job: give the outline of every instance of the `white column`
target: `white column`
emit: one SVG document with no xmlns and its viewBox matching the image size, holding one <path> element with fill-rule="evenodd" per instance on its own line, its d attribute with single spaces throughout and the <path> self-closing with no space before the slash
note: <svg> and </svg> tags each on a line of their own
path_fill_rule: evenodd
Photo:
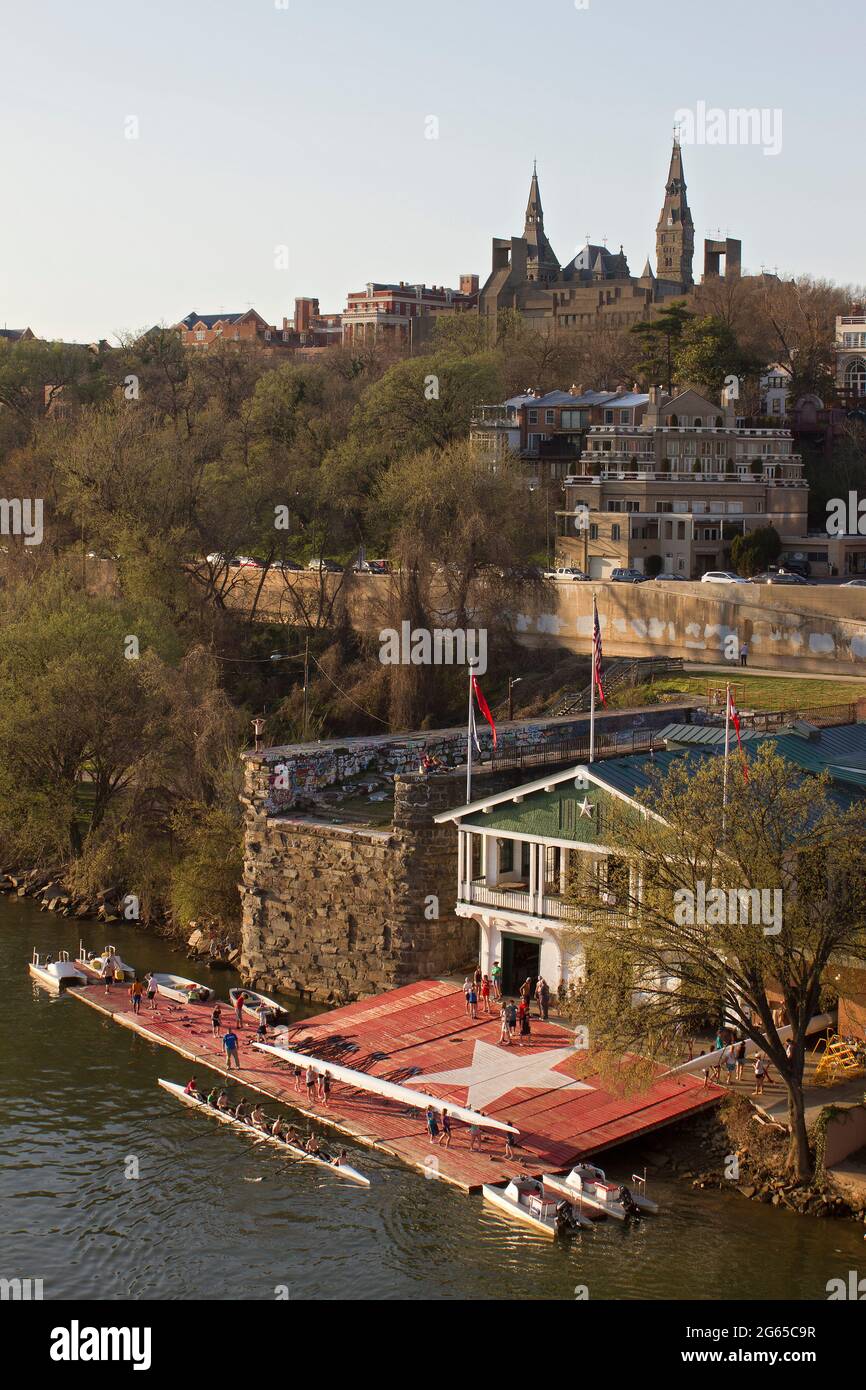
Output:
<svg viewBox="0 0 866 1390">
<path fill-rule="evenodd" d="M 530 841 L 529 848 L 529 887 L 530 909 L 535 912 L 536 904 L 537 882 L 537 852 L 538 846 L 534 843 Z"/>
<path fill-rule="evenodd" d="M 465 885 L 467 876 L 464 869 L 465 861 L 467 833 L 462 828 L 458 830 L 458 900 L 465 899 Z"/>
</svg>

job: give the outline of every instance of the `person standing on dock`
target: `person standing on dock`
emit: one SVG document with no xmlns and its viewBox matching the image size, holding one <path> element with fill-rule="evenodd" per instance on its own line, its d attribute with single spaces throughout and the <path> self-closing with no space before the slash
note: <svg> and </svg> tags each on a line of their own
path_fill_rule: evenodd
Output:
<svg viewBox="0 0 866 1390">
<path fill-rule="evenodd" d="M 535 993 L 539 1009 L 539 1015 L 542 1020 L 548 1022 L 550 992 L 549 987 L 544 977 L 539 977 L 536 987 Z"/>
<path fill-rule="evenodd" d="M 151 1011 L 156 1011 L 156 1000 L 158 989 L 157 983 L 151 971 L 146 978 L 146 996 L 150 1004 Z"/>
<path fill-rule="evenodd" d="M 508 1018 L 508 1006 L 503 1000 L 500 1011 L 500 1036 L 499 1043 L 506 1045 L 511 1045 L 511 1031 Z"/>
<path fill-rule="evenodd" d="M 488 976 L 484 974 L 481 984 L 480 993 L 484 1012 L 489 1015 L 491 1012 L 490 1003 L 491 983 Z"/>
<path fill-rule="evenodd" d="M 501 981 L 502 971 L 500 963 L 496 960 L 493 964 L 491 971 L 491 978 L 494 999 L 501 999 Z"/>
<path fill-rule="evenodd" d="M 132 1003 L 133 1013 L 136 1015 L 140 1014 L 143 990 L 142 982 L 135 977 L 130 988 L 129 992 Z"/>
<path fill-rule="evenodd" d="M 243 1012 L 246 1000 L 246 996 L 243 991 L 239 991 L 235 996 L 234 1002 L 236 1021 L 236 1025 L 239 1029 L 243 1029 Z"/>
<path fill-rule="evenodd" d="M 105 986 L 105 993 L 109 995 L 113 974 L 113 966 L 111 956 L 106 956 L 100 973 Z"/>
<path fill-rule="evenodd" d="M 466 1012 L 468 1016 L 471 1012 L 469 998 L 472 988 L 472 982 L 469 976 L 467 976 L 464 981 L 463 990 Z"/>
<path fill-rule="evenodd" d="M 221 1024 L 221 1014 L 222 1010 L 219 1002 L 217 1002 L 212 1011 L 212 1033 L 214 1037 L 218 1036 Z"/>
<path fill-rule="evenodd" d="M 438 1142 L 440 1147 L 450 1148 L 452 1134 L 451 1125 L 451 1120 L 447 1110 L 443 1108 L 440 1114 L 442 1132 Z"/>
<path fill-rule="evenodd" d="M 311 1065 L 308 1065 L 305 1078 L 306 1091 L 308 1103 L 313 1104 L 315 1096 L 314 1096 L 316 1081 L 315 1073 Z"/>
<path fill-rule="evenodd" d="M 476 988 L 473 983 L 470 988 L 467 998 L 470 1018 L 477 1019 L 478 1015 L 477 1005 L 478 999 Z"/>
<path fill-rule="evenodd" d="M 428 1141 L 432 1144 L 437 1141 L 438 1133 L 438 1125 L 435 1112 L 432 1105 L 428 1105 L 425 1112 L 425 1117 L 428 1133 Z"/>
<path fill-rule="evenodd" d="M 329 1072 L 325 1071 L 320 1079 L 320 1083 L 319 1098 L 324 1106 L 328 1106 L 330 1102 L 331 1080 Z"/>
<path fill-rule="evenodd" d="M 226 1057 L 227 1068 L 230 1070 L 234 1061 L 235 1068 L 240 1069 L 238 1046 L 239 1041 L 236 1033 L 230 1028 L 227 1033 L 223 1035 L 222 1042 Z"/>
</svg>

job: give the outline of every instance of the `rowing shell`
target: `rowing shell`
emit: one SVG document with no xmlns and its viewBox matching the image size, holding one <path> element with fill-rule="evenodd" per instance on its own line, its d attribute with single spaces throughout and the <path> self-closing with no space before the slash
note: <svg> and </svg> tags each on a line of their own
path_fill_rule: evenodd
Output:
<svg viewBox="0 0 866 1390">
<path fill-rule="evenodd" d="M 310 1067 L 318 1074 L 328 1073 L 332 1080 L 390 1099 L 412 1108 L 424 1110 L 431 1106 L 438 1114 L 444 1110 L 452 1117 L 471 1125 L 520 1135 L 519 1129 L 507 1123 L 496 1120 L 482 1113 L 371 1075 L 282 1047 L 254 1042 L 254 1047 L 304 1069 Z"/>
<path fill-rule="evenodd" d="M 299 1158 L 325 1168 L 335 1175 L 364 1186 L 370 1186 L 370 1180 L 349 1165 L 336 1165 L 323 1158 L 247 1124 L 186 1093 L 181 1085 L 159 1078 L 158 1082 L 159 1086 L 193 1109 L 203 1110 L 221 1122 L 278 1147 L 283 1151 L 290 1153 Z"/>
</svg>

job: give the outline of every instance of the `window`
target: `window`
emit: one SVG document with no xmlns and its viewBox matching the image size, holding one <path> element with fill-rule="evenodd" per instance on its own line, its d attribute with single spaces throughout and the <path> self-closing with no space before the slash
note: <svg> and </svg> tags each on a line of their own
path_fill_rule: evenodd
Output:
<svg viewBox="0 0 866 1390">
<path fill-rule="evenodd" d="M 594 541 L 598 539 L 598 525 L 594 523 L 591 523 L 589 529 L 589 538 Z"/>
<path fill-rule="evenodd" d="M 604 423 L 607 425 L 612 425 L 614 422 L 614 414 L 613 410 L 605 410 L 604 415 Z"/>
<path fill-rule="evenodd" d="M 621 528 L 619 524 L 613 524 L 611 527 L 611 541 L 619 541 L 621 538 Z"/>
<path fill-rule="evenodd" d="M 530 424 L 538 424 L 538 410 L 530 410 L 528 413 L 528 420 Z"/>
<path fill-rule="evenodd" d="M 631 413 L 629 410 L 620 410 L 619 412 L 620 424 L 626 425 L 630 423 Z"/>
<path fill-rule="evenodd" d="M 514 842 L 509 839 L 501 839 L 497 841 L 498 849 L 498 868 L 500 874 L 512 873 L 514 866 Z"/>
</svg>

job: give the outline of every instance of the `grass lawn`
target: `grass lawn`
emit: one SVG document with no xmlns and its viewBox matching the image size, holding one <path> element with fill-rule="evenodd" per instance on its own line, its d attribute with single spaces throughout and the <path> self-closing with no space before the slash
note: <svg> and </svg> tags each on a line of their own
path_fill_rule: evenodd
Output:
<svg viewBox="0 0 866 1390">
<path fill-rule="evenodd" d="M 851 702 L 866 694 L 866 683 L 837 682 L 827 677 L 778 678 L 769 676 L 753 676 L 739 669 L 730 673 L 735 702 L 744 709 L 781 710 Z M 708 687 L 723 690 L 727 679 L 722 674 L 709 674 L 705 676 L 681 676 L 618 692 L 611 703 L 618 708 L 671 701 L 677 695 L 707 696 Z"/>
</svg>

